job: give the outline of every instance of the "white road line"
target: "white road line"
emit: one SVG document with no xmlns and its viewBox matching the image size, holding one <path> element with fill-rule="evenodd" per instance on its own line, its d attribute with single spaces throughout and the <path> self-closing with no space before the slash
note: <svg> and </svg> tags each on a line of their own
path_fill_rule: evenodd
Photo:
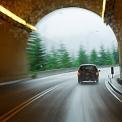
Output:
<svg viewBox="0 0 122 122">
<path fill-rule="evenodd" d="M 28 106 L 36 100 L 40 98 L 48 93 L 52 91 L 58 87 L 60 86 L 58 85 L 55 86 L 50 88 L 45 90 L 46 91 L 44 91 L 40 93 L 39 93 L 26 101 L 17 106 L 6 113 L 0 117 L 0 121 L 5 122 L 11 118 L 16 114 L 22 110 L 26 107 Z"/>
<path fill-rule="evenodd" d="M 113 90 L 109 88 L 107 81 L 108 82 L 106 79 L 105 83 L 106 87 L 111 94 L 120 102 L 122 102 L 122 101 L 118 96 L 117 98 L 117 94 L 116 96 Z"/>
<path fill-rule="evenodd" d="M 21 79 L 21 80 L 9 81 L 1 83 L 0 82 L 0 86 L 9 85 L 21 82 L 28 80 L 31 80 L 29 79 Z"/>
</svg>

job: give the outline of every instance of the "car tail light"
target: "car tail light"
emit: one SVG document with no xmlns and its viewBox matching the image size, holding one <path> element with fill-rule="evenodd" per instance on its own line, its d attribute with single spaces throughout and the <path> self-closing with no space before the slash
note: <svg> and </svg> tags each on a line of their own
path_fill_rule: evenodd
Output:
<svg viewBox="0 0 122 122">
<path fill-rule="evenodd" d="M 96 72 L 97 77 L 99 74 L 99 72 Z"/>
<path fill-rule="evenodd" d="M 77 73 L 78 77 L 80 74 L 79 70 Z"/>
</svg>

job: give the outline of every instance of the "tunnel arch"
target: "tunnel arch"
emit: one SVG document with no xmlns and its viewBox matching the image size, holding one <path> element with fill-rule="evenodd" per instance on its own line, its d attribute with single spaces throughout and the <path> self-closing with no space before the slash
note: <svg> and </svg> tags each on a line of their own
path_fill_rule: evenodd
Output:
<svg viewBox="0 0 122 122">
<path fill-rule="evenodd" d="M 78 48 L 81 48 L 78 46 L 82 45 L 82 41 L 84 43 L 89 43 L 90 46 L 85 46 L 85 48 L 89 49 L 87 50 L 90 54 L 92 48 L 95 47 L 96 50 L 96 47 L 97 47 L 97 53 L 99 52 L 100 48 L 101 44 L 102 45 L 107 48 L 108 45 L 109 47 L 109 49 L 111 52 L 113 48 L 111 47 L 113 46 L 117 47 L 117 41 L 115 38 L 115 34 L 113 33 L 111 28 L 108 29 L 103 22 L 100 16 L 97 16 L 99 15 L 95 13 L 86 9 L 75 7 L 67 7 L 65 8 L 57 9 L 50 13 L 49 13 L 42 18 L 37 24 L 36 26 L 38 31 L 40 30 L 39 34 L 41 34 L 41 41 L 42 40 L 45 42 L 47 50 L 48 50 L 47 54 L 49 53 L 50 55 L 51 50 L 50 51 L 49 48 L 50 45 L 50 49 L 52 49 L 51 47 L 53 46 L 55 50 L 55 48 L 59 48 L 60 43 L 60 41 L 61 41 L 69 52 L 70 56 L 73 52 L 76 55 L 78 52 Z M 75 24 L 75 21 L 76 20 L 78 20 L 76 25 L 78 25 L 76 29 L 75 26 L 71 26 L 74 24 L 72 22 L 74 22 Z M 70 42 L 74 43 L 74 40 L 71 41 L 71 37 L 73 40 L 74 38 L 75 37 L 75 41 L 74 45 L 70 44 Z M 63 34 L 63 31 L 57 31 L 59 30 L 65 30 L 65 32 L 64 36 L 62 36 Z M 93 43 L 97 43 L 97 46 L 95 46 L 93 46 Z M 109 44 L 108 43 L 104 44 L 108 39 Z M 42 34 L 44 34 L 44 39 L 43 39 L 42 35 L 43 36 Z M 82 38 L 83 38 L 86 40 L 84 42 Z M 77 35 L 78 36 L 74 36 L 73 38 L 73 35 Z M 67 31 L 67 28 L 71 28 L 69 29 Z M 71 30 L 76 30 L 72 32 Z M 67 37 L 67 32 L 69 36 Z M 105 36 L 107 35 L 112 35 L 110 36 Z M 70 41 L 68 38 L 68 37 L 70 37 Z M 111 42 L 111 46 L 109 46 L 109 45 Z M 73 21 L 70 22 L 70 20 L 73 20 Z M 80 38 L 80 43 L 79 40 L 79 36 Z M 85 39 L 84 37 L 84 33 L 85 35 Z M 76 53 L 76 49 L 77 47 L 77 51 Z M 78 29 L 79 31 L 79 32 L 77 31 Z M 50 35 L 51 33 L 52 35 L 52 36 Z M 55 36 L 56 38 L 56 39 L 54 38 Z M 76 48 L 74 47 L 75 45 L 76 47 Z M 86 21 L 81 21 L 84 20 Z M 86 26 L 81 26 L 84 25 Z M 89 32 L 90 29 L 90 34 Z M 80 36 L 79 34 L 80 31 Z M 87 39 L 86 37 L 87 34 Z M 109 41 L 112 40 L 114 41 Z M 63 17 L 64 15 L 64 19 Z M 87 24 L 86 22 L 87 20 Z M 62 24 L 63 22 L 64 24 Z M 68 23 L 66 24 L 64 23 Z M 96 31 L 97 29 L 97 33 Z M 97 37 L 97 41 L 96 39 Z M 59 45 L 57 45 L 58 43 Z M 99 50 L 98 48 L 99 46 Z M 51 23 L 53 24 L 50 24 Z M 91 23 L 93 24 L 90 24 Z M 82 29 L 79 29 L 80 28 Z M 106 33 L 108 34 L 105 34 Z M 101 36 L 102 35 L 104 36 Z M 90 37 L 92 38 L 89 38 Z M 91 40 L 93 41 L 90 41 Z M 85 42 L 86 41 L 88 42 Z M 71 51 L 72 50 L 74 51 Z"/>
<path fill-rule="evenodd" d="M 87 13 L 88 11 L 89 15 L 88 16 L 91 14 L 92 16 L 94 16 L 94 17 L 96 16 L 96 17 L 98 17 L 99 21 L 101 21 L 102 24 L 102 19 L 101 16 L 98 13 L 96 13 L 95 12 L 88 9 L 85 9 L 80 7 L 75 7 L 73 6 L 73 7 L 63 7 L 63 8 L 54 9 L 54 11 L 52 11 L 49 13 L 46 14 L 45 16 L 42 17 L 42 18 L 40 18 L 40 20 L 36 23 L 36 25 L 35 25 L 38 28 L 38 24 L 41 23 L 46 20 L 55 14 L 61 11 L 61 10 L 64 10 L 65 11 L 66 10 L 67 11 L 68 9 L 76 9 L 76 10 L 79 9 L 81 12 L 84 11 L 84 14 L 85 14 L 85 12 Z M 112 32 L 112 31 L 115 37 L 116 37 L 116 34 L 111 26 L 111 25 L 108 24 L 106 25 L 105 23 L 106 26 L 109 26 L 109 28 L 111 29 Z M 116 38 L 116 41 L 117 41 L 117 38 Z M 101 19 L 101 20 L 100 19 Z M 103 23 L 104 23 L 104 22 Z"/>
<path fill-rule="evenodd" d="M 6 16 L 0 13 L 0 34 L 2 35 L 1 39 L 2 39 L 0 46 L 0 55 L 2 60 L 0 60 L 0 67 L 1 65 L 0 72 L 0 79 L 4 81 L 18 79 L 26 77 L 27 70 L 26 65 L 26 58 L 25 51 L 27 43 L 28 36 L 29 34 L 24 27 L 20 28 L 18 25 L 18 23 L 14 23 L 13 20 L 6 18 Z M 20 1 L 12 0 L 11 1 L 5 0 L 0 0 L 0 4 L 28 22 L 29 23 L 34 25 L 45 15 L 58 8 L 69 7 L 78 7 L 87 9 L 96 13 L 101 16 L 103 0 L 55 0 L 23 0 L 18 0 Z M 112 22 L 115 27 L 114 32 L 118 35 L 117 38 L 119 42 L 119 45 L 122 45 L 121 42 L 121 38 L 122 30 L 120 27 L 121 23 L 121 18 L 122 18 L 121 14 L 116 14 L 116 13 L 122 11 L 121 0 L 118 0 L 118 1 L 114 8 L 115 10 L 115 14 L 114 12 L 113 14 L 114 18 Z M 120 46 L 120 52 L 122 52 L 122 48 Z M 122 58 L 122 56 L 119 57 Z"/>
<path fill-rule="evenodd" d="M 31 16 L 33 17 L 35 13 L 39 13 L 35 15 L 38 15 L 34 18 L 37 18 L 35 19 L 36 20 L 30 19 L 34 21 L 31 22 L 35 24 L 39 21 L 39 20 L 49 13 L 50 13 L 58 9 L 70 7 L 77 7 L 86 9 L 92 11 L 101 16 L 102 10 L 102 0 L 94 1 L 94 2 L 90 0 L 80 0 L 82 1 L 76 0 L 68 0 L 62 1 L 56 0 L 52 0 L 50 4 L 49 5 L 47 1 L 44 2 L 44 4 L 43 9 L 41 5 L 40 8 L 36 11 L 33 13 L 32 11 Z"/>
</svg>

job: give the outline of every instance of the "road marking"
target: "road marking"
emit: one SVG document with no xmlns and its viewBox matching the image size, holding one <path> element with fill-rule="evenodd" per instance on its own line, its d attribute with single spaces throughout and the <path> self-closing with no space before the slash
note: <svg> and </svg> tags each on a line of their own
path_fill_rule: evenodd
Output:
<svg viewBox="0 0 122 122">
<path fill-rule="evenodd" d="M 0 82 L 0 86 L 9 85 L 21 82 L 28 80 L 31 80 L 29 79 L 21 79 L 21 80 L 9 81 L 1 83 Z"/>
<path fill-rule="evenodd" d="M 36 100 L 40 98 L 48 93 L 52 91 L 58 87 L 60 86 L 58 85 L 55 86 L 50 88 L 45 90 L 46 91 L 44 91 L 40 93 L 39 93 L 26 101 L 17 106 L 6 113 L 0 117 L 0 121 L 3 122 L 5 122 L 11 118 L 15 115 L 26 107 L 28 106 Z"/>
<path fill-rule="evenodd" d="M 114 92 L 116 92 L 112 90 L 114 89 L 110 89 L 107 82 L 108 82 L 106 79 L 105 83 L 106 87 L 111 94 L 120 102 L 122 102 L 122 101 L 118 96 L 117 98 L 117 94 L 116 96 Z"/>
</svg>

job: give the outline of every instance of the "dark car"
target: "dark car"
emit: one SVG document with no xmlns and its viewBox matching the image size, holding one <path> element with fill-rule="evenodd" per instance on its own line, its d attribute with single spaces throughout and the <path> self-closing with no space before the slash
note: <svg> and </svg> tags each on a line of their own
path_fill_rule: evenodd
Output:
<svg viewBox="0 0 122 122">
<path fill-rule="evenodd" d="M 99 71 L 101 70 L 98 70 L 96 65 L 92 64 L 83 64 L 82 66 L 81 64 L 78 70 L 78 82 L 80 83 L 84 81 L 96 81 L 96 84 L 99 80 Z"/>
</svg>

